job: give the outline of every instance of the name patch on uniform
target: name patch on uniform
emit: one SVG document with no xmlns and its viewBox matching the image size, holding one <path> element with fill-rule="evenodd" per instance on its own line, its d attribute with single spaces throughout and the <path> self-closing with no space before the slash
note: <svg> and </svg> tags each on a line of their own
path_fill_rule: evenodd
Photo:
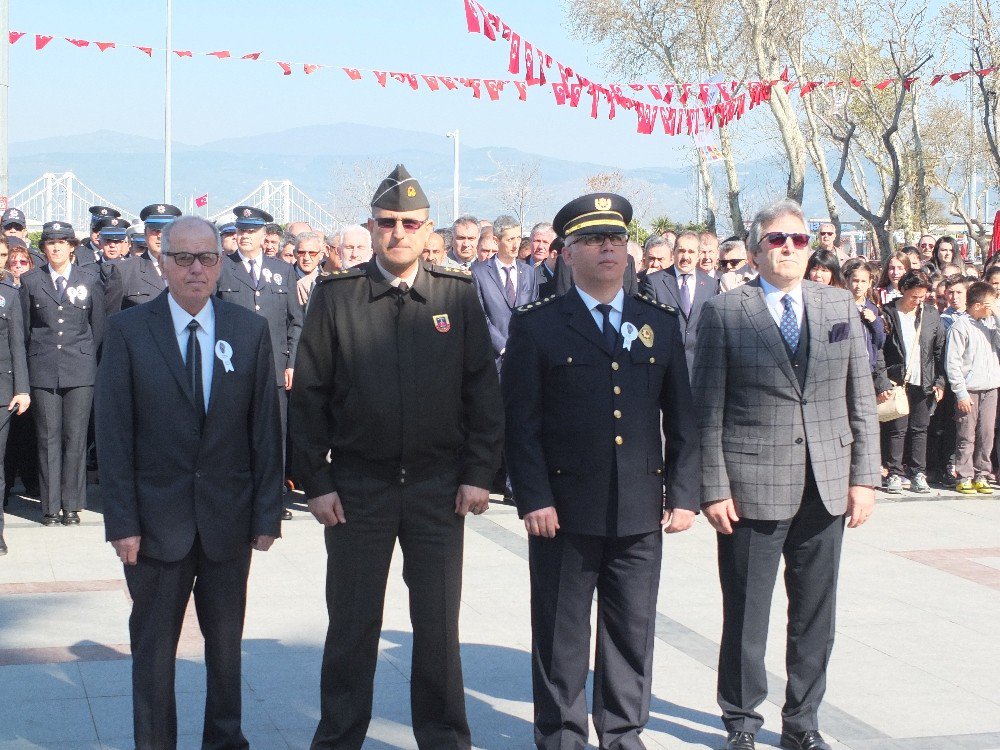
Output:
<svg viewBox="0 0 1000 750">
<path fill-rule="evenodd" d="M 436 330 L 442 333 L 450 332 L 451 326 L 448 314 L 438 314 L 433 316 L 434 325 Z"/>
</svg>

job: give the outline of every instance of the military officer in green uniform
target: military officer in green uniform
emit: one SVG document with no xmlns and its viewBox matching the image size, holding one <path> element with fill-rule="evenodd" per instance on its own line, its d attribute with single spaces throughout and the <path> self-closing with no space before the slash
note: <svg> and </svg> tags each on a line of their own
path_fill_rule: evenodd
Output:
<svg viewBox="0 0 1000 750">
<path fill-rule="evenodd" d="M 419 262 L 426 238 L 433 229 L 426 194 L 401 164 L 380 185 L 371 203 L 374 258 L 365 265 L 336 272 L 317 282 L 299 343 L 290 409 L 294 472 L 303 484 L 311 511 L 325 529 L 328 554 L 327 601 L 330 619 L 322 666 L 321 715 L 312 748 L 361 749 L 369 725 L 386 579 L 397 538 L 404 556 L 404 580 L 409 588 L 413 641 L 411 704 L 414 735 L 421 749 L 454 750 L 472 747 L 465 709 L 458 631 L 462 573 L 464 515 L 487 510 L 489 485 L 499 465 L 503 418 L 498 379 L 485 318 L 469 273 Z"/>
</svg>

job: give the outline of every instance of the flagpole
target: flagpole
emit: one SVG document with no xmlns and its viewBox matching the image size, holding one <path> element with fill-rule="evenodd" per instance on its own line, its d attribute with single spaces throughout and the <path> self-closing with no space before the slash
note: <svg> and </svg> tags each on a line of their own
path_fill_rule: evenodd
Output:
<svg viewBox="0 0 1000 750">
<path fill-rule="evenodd" d="M 164 203 L 170 203 L 172 190 L 171 180 L 172 144 L 171 121 L 171 101 L 172 27 L 172 0 L 166 0 L 166 41 L 165 64 L 165 89 L 164 132 Z"/>
<path fill-rule="evenodd" d="M 9 0 L 0 0 L 0 47 L 0 198 L 3 204 L 2 208 L 6 210 L 7 206 L 9 179 L 8 144 L 8 105 L 9 71 Z"/>
</svg>

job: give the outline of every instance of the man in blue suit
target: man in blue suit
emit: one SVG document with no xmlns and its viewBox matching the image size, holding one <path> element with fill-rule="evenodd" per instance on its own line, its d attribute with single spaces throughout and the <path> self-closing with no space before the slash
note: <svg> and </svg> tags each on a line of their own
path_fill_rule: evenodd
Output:
<svg viewBox="0 0 1000 750">
<path fill-rule="evenodd" d="M 522 228 L 512 216 L 500 216 L 494 223 L 494 235 L 497 239 L 498 251 L 493 258 L 472 264 L 471 268 L 473 279 L 480 302 L 485 312 L 495 359 L 499 370 L 507 342 L 509 324 L 513 311 L 516 307 L 534 302 L 538 299 L 538 279 L 533 269 L 527 264 L 516 259 Z"/>
</svg>

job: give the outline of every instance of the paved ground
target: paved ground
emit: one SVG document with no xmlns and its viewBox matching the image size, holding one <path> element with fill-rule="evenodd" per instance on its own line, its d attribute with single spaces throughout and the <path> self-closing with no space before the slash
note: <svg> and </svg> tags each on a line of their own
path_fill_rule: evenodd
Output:
<svg viewBox="0 0 1000 750">
<path fill-rule="evenodd" d="M 1000 748 L 1000 499 L 935 497 L 883 499 L 866 528 L 847 532 L 839 598 L 839 622 L 822 727 L 836 747 L 854 750 L 939 750 Z M 14 498 L 8 510 L 9 555 L 0 559 L 0 748 L 131 748 L 130 666 L 127 629 L 129 604 L 117 558 L 104 542 L 100 512 L 86 511 L 80 528 L 42 528 L 37 503 Z M 244 648 L 244 726 L 254 748 L 306 748 L 317 719 L 319 666 L 326 621 L 323 597 L 325 558 L 320 527 L 304 512 L 298 512 L 273 550 L 253 560 Z M 488 514 L 468 521 L 462 628 L 468 711 L 477 747 L 491 750 L 531 748 L 526 536 L 512 508 L 495 505 Z M 713 533 L 702 518 L 692 531 L 667 539 L 660 596 L 651 720 L 644 738 L 649 748 L 719 748 L 723 736 L 715 702 L 715 667 L 721 618 Z M 373 720 L 366 749 L 416 748 L 409 728 L 408 681 L 411 638 L 398 554 L 387 600 Z M 181 746 L 198 747 L 204 697 L 202 646 L 192 606 L 179 651 L 178 684 Z M 776 745 L 783 685 L 783 628 L 774 626 L 768 656 L 772 684 L 759 746 Z M 774 623 L 780 623 L 786 602 L 779 587 L 772 604 Z"/>
</svg>

